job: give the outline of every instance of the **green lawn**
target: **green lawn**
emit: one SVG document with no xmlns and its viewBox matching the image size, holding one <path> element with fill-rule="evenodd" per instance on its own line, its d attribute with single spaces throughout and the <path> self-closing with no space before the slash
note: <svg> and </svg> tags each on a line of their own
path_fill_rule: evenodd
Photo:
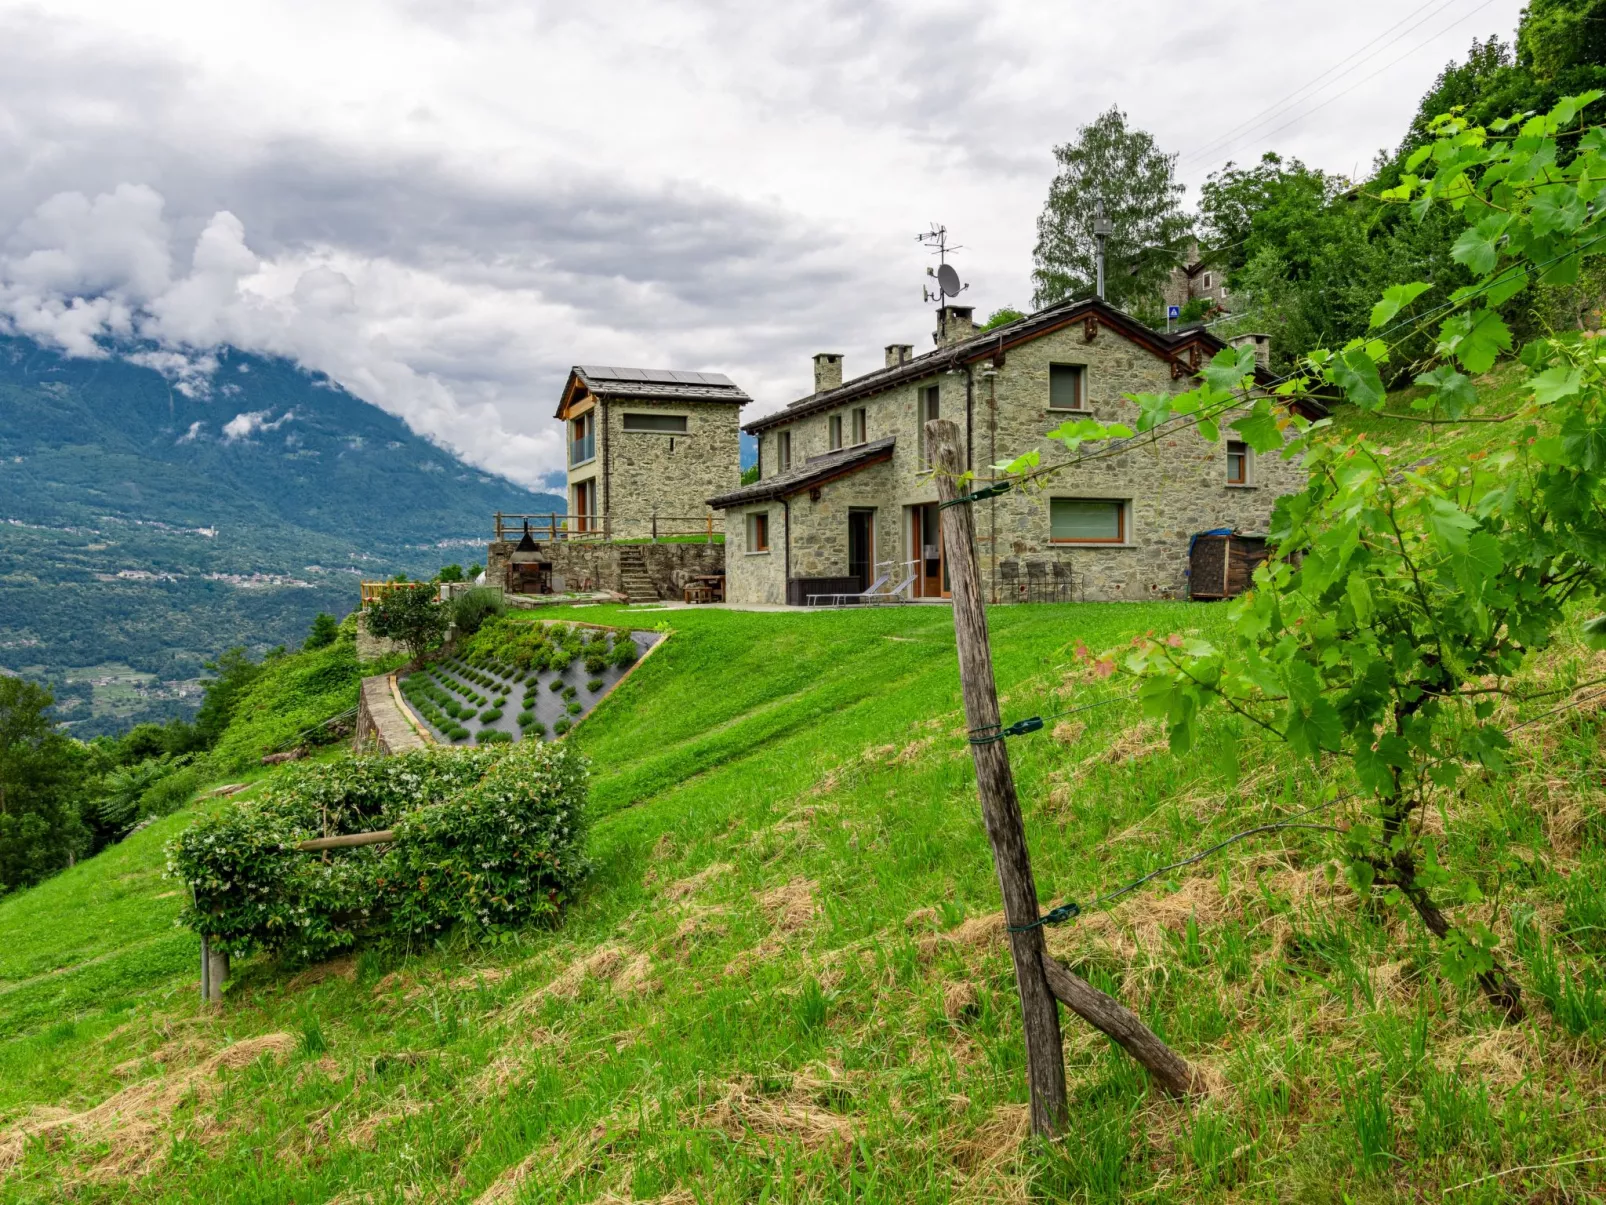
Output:
<svg viewBox="0 0 1606 1205">
<path fill-rule="evenodd" d="M 996 927 L 997 888 L 975 801 L 947 610 L 922 607 L 809 615 L 594 608 L 574 617 L 635 627 L 666 621 L 675 632 L 571 737 L 595 759 L 595 879 L 562 927 L 497 947 L 375 952 L 303 974 L 256 959 L 239 966 L 226 1007 L 210 1016 L 196 1003 L 196 944 L 171 928 L 174 883 L 160 877 L 162 844 L 184 815 L 0 906 L 0 1201 L 523 1201 L 1416 1200 L 1515 1166 L 1554 1164 L 1595 1154 L 1606 1088 L 1597 1041 L 1606 1030 L 1605 919 L 1597 718 L 1576 712 L 1524 729 L 1520 775 L 1446 800 L 1445 856 L 1476 871 L 1497 907 L 1492 920 L 1525 983 L 1543 982 L 1558 949 L 1580 976 L 1514 1029 L 1437 976 L 1432 946 L 1413 923 L 1358 901 L 1327 873 L 1325 835 L 1294 831 L 1258 838 L 1051 934 L 1054 951 L 1137 1009 L 1217 1084 L 1208 1101 L 1182 1107 L 1155 1096 L 1132 1064 L 1067 1015 L 1071 1138 L 1043 1150 L 1024 1142 L 1024 1070 L 1012 973 Z M 1216 720 L 1202 752 L 1177 760 L 1127 705 L 1094 710 L 1010 743 L 1044 895 L 1084 900 L 1143 871 L 1314 798 L 1313 773 Z M 1148 629 L 1217 629 L 1221 607 L 1166 603 L 995 608 L 993 638 L 1006 721 L 1108 693 L 1076 682 L 1068 646 L 1110 647 Z M 1583 1199 L 1606 1181 L 1591 1163 L 1488 1178 L 1456 1192 L 1455 1201 Z M 98 1107 L 122 1089 L 113 1105 L 24 1142 L 18 1124 Z"/>
</svg>

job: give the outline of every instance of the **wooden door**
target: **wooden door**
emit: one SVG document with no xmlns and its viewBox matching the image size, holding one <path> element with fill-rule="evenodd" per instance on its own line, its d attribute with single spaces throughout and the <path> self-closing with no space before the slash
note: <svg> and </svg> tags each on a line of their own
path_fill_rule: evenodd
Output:
<svg viewBox="0 0 1606 1205">
<path fill-rule="evenodd" d="M 916 576 L 914 593 L 918 597 L 930 598 L 949 597 L 947 569 L 939 522 L 939 512 L 936 503 L 911 508 L 911 529 Z"/>
</svg>

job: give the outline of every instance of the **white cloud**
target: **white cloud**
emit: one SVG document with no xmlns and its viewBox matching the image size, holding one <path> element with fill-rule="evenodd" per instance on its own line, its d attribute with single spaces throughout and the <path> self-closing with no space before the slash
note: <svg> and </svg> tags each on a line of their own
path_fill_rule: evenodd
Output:
<svg viewBox="0 0 1606 1205">
<path fill-rule="evenodd" d="M 873 366 L 885 342 L 924 343 L 932 324 L 918 293 L 926 260 L 911 236 L 935 217 L 966 247 L 956 259 L 978 310 L 1027 302 L 1034 223 L 1053 167 L 1050 149 L 1113 103 L 1183 156 L 1191 198 L 1211 168 L 1273 148 L 1338 171 L 1363 170 L 1378 147 L 1396 142 L 1430 79 L 1475 36 L 1512 30 L 1521 0 L 1432 10 L 1413 28 L 1389 0 L 1312 7 L 1255 0 L 1092 8 L 1006 0 L 809 0 L 758 9 L 728 0 L 560 6 L 545 0 L 356 0 L 340 6 L 292 0 L 250 5 L 0 1 L 0 322 L 81 356 L 99 355 L 108 336 L 155 340 L 173 387 L 201 397 L 216 370 L 206 357 L 220 343 L 297 359 L 484 466 L 533 485 L 562 466 L 562 439 L 550 416 L 568 365 L 592 361 L 728 371 L 768 410 L 807 390 L 811 351 L 845 351 L 849 373 Z"/>
<path fill-rule="evenodd" d="M 246 439 L 257 433 L 275 431 L 295 418 L 294 411 L 289 411 L 276 420 L 268 421 L 269 410 L 241 412 L 224 424 L 222 432 L 226 442 L 233 442 Z"/>
<path fill-rule="evenodd" d="M 204 424 L 200 421 L 196 421 L 191 423 L 186 432 L 176 440 L 176 443 L 183 444 L 195 442 L 200 436 L 204 428 Z"/>
</svg>

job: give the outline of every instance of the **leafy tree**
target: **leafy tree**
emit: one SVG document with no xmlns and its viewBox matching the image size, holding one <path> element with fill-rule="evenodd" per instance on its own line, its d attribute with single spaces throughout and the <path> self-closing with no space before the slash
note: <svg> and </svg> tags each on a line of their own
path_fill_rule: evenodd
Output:
<svg viewBox="0 0 1606 1205">
<path fill-rule="evenodd" d="M 436 599 L 434 589 L 420 585 L 384 591 L 366 610 L 368 629 L 377 637 L 400 641 L 415 659 L 421 658 L 443 641 L 451 617 L 447 607 Z"/>
<path fill-rule="evenodd" d="M 1026 316 L 1023 312 L 1011 306 L 1004 306 L 994 311 L 988 318 L 981 328 L 985 331 L 1016 321 Z"/>
<path fill-rule="evenodd" d="M 460 582 L 464 580 L 464 574 L 461 566 L 454 563 L 442 567 L 436 576 L 436 580 L 443 583 L 450 582 Z"/>
<path fill-rule="evenodd" d="M 1096 281 L 1096 246 L 1093 233 L 1094 208 L 1100 199 L 1115 232 L 1106 240 L 1106 297 L 1114 306 L 1143 304 L 1158 295 L 1187 241 L 1191 224 L 1180 206 L 1184 186 L 1174 180 L 1175 154 L 1162 153 L 1151 134 L 1128 127 L 1125 113 L 1113 107 L 1078 132 L 1075 139 L 1054 149 L 1059 168 L 1038 223 L 1038 239 L 1034 254 L 1034 304 L 1039 307 L 1093 291 Z"/>
<path fill-rule="evenodd" d="M 203 701 L 196 714 L 195 727 L 207 748 L 215 744 L 227 727 L 241 695 L 262 672 L 262 665 L 252 660 L 244 647 L 238 646 L 226 651 L 213 661 L 206 662 L 204 667 L 214 675 L 205 682 Z"/>
<path fill-rule="evenodd" d="M 1445 906 L 1481 899 L 1479 882 L 1446 866 L 1420 818 L 1470 768 L 1503 774 L 1509 742 L 1497 704 L 1521 696 L 1514 677 L 1551 643 L 1572 607 L 1606 590 L 1606 354 L 1594 338 L 1568 331 L 1522 348 L 1515 426 L 1478 451 L 1450 443 L 1426 462 L 1366 439 L 1319 430 L 1293 441 L 1309 475 L 1304 491 L 1279 500 L 1270 529 L 1280 556 L 1256 570 L 1255 588 L 1232 606 L 1230 636 L 1222 647 L 1178 634 L 1103 657 L 1101 667 L 1136 674 L 1147 712 L 1167 722 L 1174 751 L 1185 752 L 1199 739 L 1201 710 L 1219 704 L 1310 758 L 1347 762 L 1362 808 L 1334 832 L 1353 887 L 1413 911 L 1442 943 L 1442 967 L 1453 982 L 1474 983 L 1513 1017 L 1521 1012 L 1519 989 L 1497 959 L 1495 935 L 1480 919 L 1451 924 Z M 1307 358 L 1307 376 L 1278 387 L 1285 397 L 1318 383 L 1370 412 L 1384 407 L 1383 370 L 1395 350 L 1385 338 L 1438 317 L 1433 363 L 1414 377 L 1423 390 L 1404 417 L 1442 426 L 1487 419 L 1476 382 L 1515 341 L 1500 308 L 1527 291 L 1576 282 L 1585 258 L 1606 254 L 1597 207 L 1606 186 L 1606 128 L 1577 129 L 1577 114 L 1603 93 L 1562 100 L 1549 115 L 1477 125 L 1449 115 L 1432 123 L 1433 141 L 1409 156 L 1401 183 L 1380 198 L 1422 220 L 1441 209 L 1462 225 L 1452 251 L 1473 282 L 1411 323 L 1397 321 L 1430 287 L 1422 281 L 1389 287 L 1369 315 L 1370 336 Z M 1279 450 L 1295 421 L 1254 388 L 1252 353 L 1223 351 L 1187 394 L 1138 396 L 1140 430 L 1158 431 L 1181 419 L 1214 440 L 1225 422 L 1261 454 Z M 1052 433 L 1070 446 L 1131 434 L 1127 428 L 1085 420 Z M 1576 139 L 1576 155 L 1560 167 L 1558 140 Z M 1606 615 L 1587 627 L 1606 644 Z M 1036 452 L 1012 466 L 1020 474 L 1034 469 Z"/>
<path fill-rule="evenodd" d="M 1581 82 L 1599 82 L 1593 75 L 1580 76 L 1576 71 L 1606 65 L 1606 0 L 1530 0 L 1519 25 L 1516 57 L 1519 64 L 1543 81 L 1564 81 L 1569 88 Z"/>
<path fill-rule="evenodd" d="M 54 700 L 47 690 L 16 677 L 0 674 L 0 893 L 32 884 L 69 865 L 86 846 L 88 837 L 79 815 L 83 755 L 80 747 L 57 731 L 50 710 Z"/>
<path fill-rule="evenodd" d="M 334 643 L 339 634 L 339 621 L 332 615 L 325 612 L 319 612 L 312 621 L 303 648 L 310 650 L 326 647 Z"/>
<path fill-rule="evenodd" d="M 759 479 L 760 469 L 756 464 L 741 471 L 740 480 L 740 485 L 748 485 L 756 483 Z"/>
<path fill-rule="evenodd" d="M 476 563 L 470 565 L 465 574 L 467 580 L 472 581 L 476 580 L 485 568 L 481 565 Z"/>
</svg>

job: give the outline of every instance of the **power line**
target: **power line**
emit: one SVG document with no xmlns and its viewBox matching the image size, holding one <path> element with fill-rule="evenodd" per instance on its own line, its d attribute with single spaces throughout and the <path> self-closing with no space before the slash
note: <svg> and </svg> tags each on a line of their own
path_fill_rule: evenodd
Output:
<svg viewBox="0 0 1606 1205">
<path fill-rule="evenodd" d="M 1335 102 L 1427 46 L 1494 3 L 1494 0 L 1485 0 L 1477 8 L 1452 22 L 1424 41 L 1398 56 L 1385 65 L 1356 81 L 1348 87 L 1278 126 L 1254 137 L 1268 139 L 1282 131 L 1307 119 L 1315 113 Z M 1241 138 L 1231 145 L 1235 151 L 1246 139 Z"/>
<path fill-rule="evenodd" d="M 1294 103 L 1304 103 L 1299 97 L 1314 90 L 1318 92 L 1349 72 L 1340 70 L 1395 31 L 1401 31 L 1384 45 L 1390 45 L 1448 7 L 1455 0 L 1428 0 L 1406 16 L 1340 61 L 1296 90 L 1281 98 L 1244 121 L 1217 136 L 1213 141 L 1188 153 L 1182 160 L 1183 164 L 1207 157 L 1218 147 L 1229 142 L 1236 136 L 1262 123 L 1263 118 L 1272 117 Z M 1428 9 L 1434 9 L 1408 29 L 1400 29 Z M 1327 79 L 1336 72 L 1340 73 L 1332 80 Z"/>
</svg>

